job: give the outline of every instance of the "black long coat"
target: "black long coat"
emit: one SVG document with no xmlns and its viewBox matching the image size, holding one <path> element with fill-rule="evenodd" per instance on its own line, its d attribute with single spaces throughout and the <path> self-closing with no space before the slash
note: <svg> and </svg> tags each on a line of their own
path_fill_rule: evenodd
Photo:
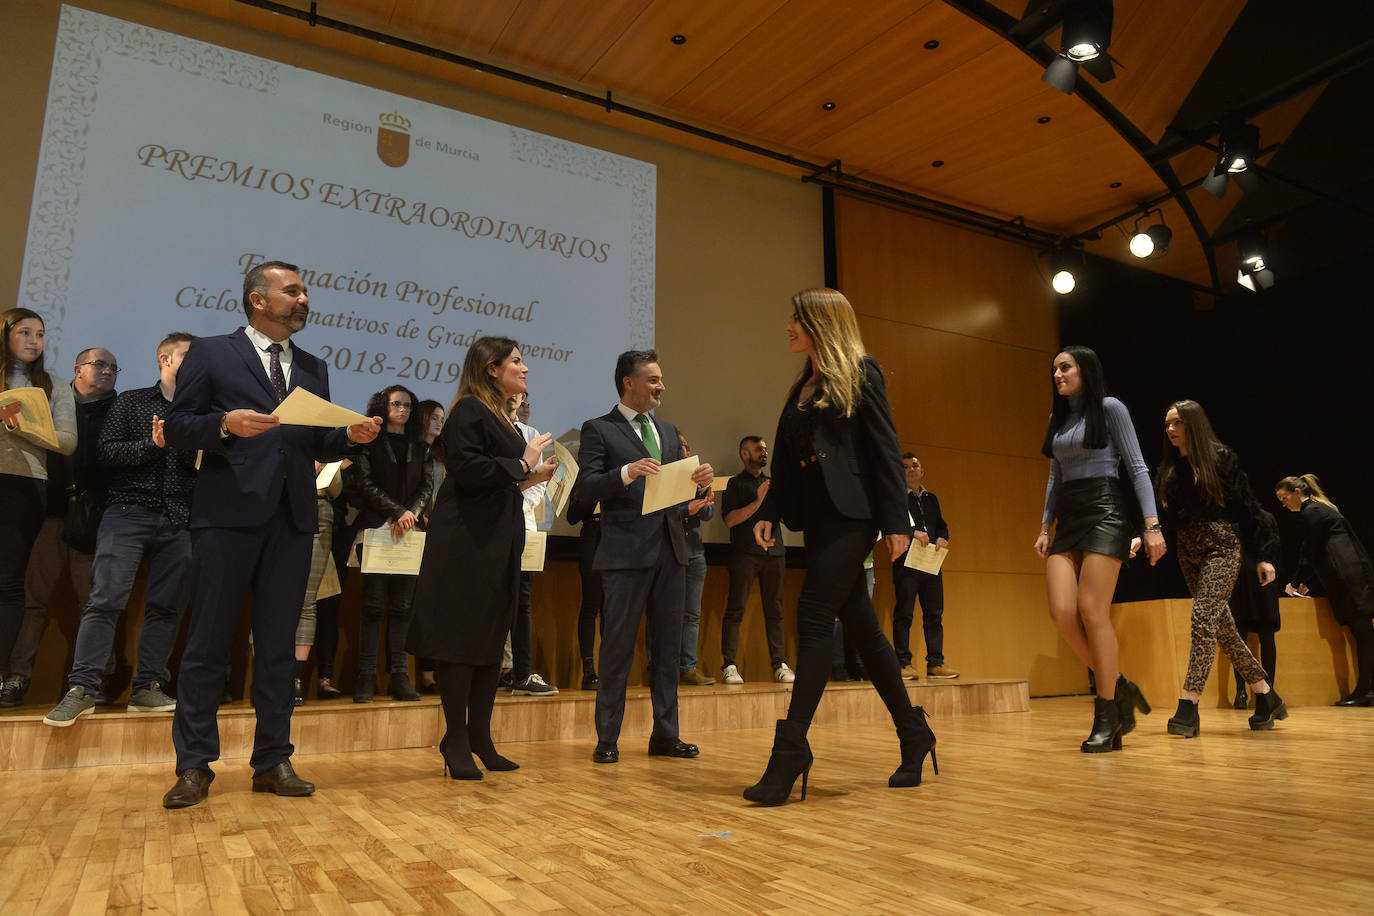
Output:
<svg viewBox="0 0 1374 916">
<path fill-rule="evenodd" d="M 1324 588 L 1336 619 L 1345 626 L 1359 619 L 1374 616 L 1374 566 L 1347 520 L 1334 509 L 1314 499 L 1303 501 L 1299 515 L 1299 524 L 1303 534 L 1298 568 L 1293 578 L 1295 584 L 1311 584 L 1314 573 Z"/>
<path fill-rule="evenodd" d="M 521 494 L 517 485 L 526 475 L 520 460 L 526 445 L 522 436 L 474 397 L 458 400 L 443 429 L 446 475 L 430 517 L 424 554 L 414 596 L 414 614 L 407 638 L 407 652 L 456 664 L 498 665 L 517 605 L 520 561 L 525 534 Z"/>
</svg>

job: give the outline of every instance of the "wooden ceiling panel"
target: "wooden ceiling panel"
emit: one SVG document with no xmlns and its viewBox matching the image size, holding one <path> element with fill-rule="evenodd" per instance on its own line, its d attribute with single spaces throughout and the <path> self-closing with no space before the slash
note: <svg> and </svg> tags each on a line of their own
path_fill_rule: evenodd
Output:
<svg viewBox="0 0 1374 916">
<path fill-rule="evenodd" d="M 874 40 L 801 85 L 744 125 L 753 133 L 799 146 L 813 146 L 906 96 L 1001 43 L 1001 38 L 986 30 L 969 28 L 965 15 L 943 2 L 929 3 Z M 835 102 L 836 109 L 824 112 L 821 107 L 824 102 Z M 923 47 L 930 39 L 941 43 L 934 50 Z"/>
<path fill-rule="evenodd" d="M 560 0 L 556 3 L 539 0 L 521 0 L 489 52 L 495 57 L 507 61 L 517 61 L 543 71 L 563 74 L 574 79 L 580 79 L 626 31 L 649 5 L 650 0 Z M 455 9 L 464 9 L 468 4 L 454 4 Z"/>
<path fill-rule="evenodd" d="M 514 15 L 521 0 L 485 0 L 481 3 L 455 3 L 450 0 L 394 0 L 395 6 L 390 22 L 394 25 L 426 36 L 431 42 L 435 40 L 450 45 L 459 52 L 482 55 L 489 54 Z"/>
<path fill-rule="evenodd" d="M 911 0 L 875 0 L 853 5 L 825 0 L 790 0 L 756 29 L 741 38 L 732 48 L 665 104 L 687 116 L 733 127 L 750 122 L 830 67 L 832 63 L 864 48 L 912 14 Z M 874 73 L 875 83 L 882 78 Z"/>
<path fill-rule="evenodd" d="M 1115 67 L 1116 79 L 1097 85 L 1104 97 L 1126 115 L 1146 135 L 1157 143 L 1245 5 L 1245 0 L 1209 0 L 1205 4 L 1186 0 L 1116 0 L 1111 56 L 1121 63 Z"/>
<path fill-rule="evenodd" d="M 743 37 L 751 33 L 785 4 L 788 0 L 758 0 L 743 4 L 736 0 L 696 0 L 688 4 L 677 0 L 654 0 L 597 62 L 583 76 L 585 81 L 655 104 L 662 104 L 725 54 Z M 688 39 L 681 45 L 672 44 L 671 37 L 680 33 Z"/>
</svg>

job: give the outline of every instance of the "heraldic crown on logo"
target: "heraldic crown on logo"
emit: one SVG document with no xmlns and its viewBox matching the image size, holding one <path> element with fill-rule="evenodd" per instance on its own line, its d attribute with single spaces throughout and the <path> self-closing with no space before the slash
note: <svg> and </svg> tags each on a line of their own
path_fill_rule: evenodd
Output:
<svg viewBox="0 0 1374 916">
<path fill-rule="evenodd" d="M 380 160 L 386 165 L 394 168 L 402 166 L 408 161 L 410 142 L 409 132 L 413 123 L 397 111 L 384 113 L 379 116 L 380 125 L 377 140 L 377 153 Z"/>
<path fill-rule="evenodd" d="M 379 116 L 379 121 L 382 127 L 401 132 L 409 132 L 412 125 L 411 121 L 397 111 L 390 113 L 384 113 Z"/>
</svg>

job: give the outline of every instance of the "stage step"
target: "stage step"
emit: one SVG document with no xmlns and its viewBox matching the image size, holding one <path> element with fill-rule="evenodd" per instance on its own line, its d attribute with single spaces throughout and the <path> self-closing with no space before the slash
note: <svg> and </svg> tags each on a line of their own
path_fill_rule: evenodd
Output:
<svg viewBox="0 0 1374 916">
<path fill-rule="evenodd" d="M 49 708 L 30 705 L 0 714 L 0 770 L 15 770 L 144 763 L 175 763 L 171 734 L 171 714 L 132 714 L 119 707 L 96 710 L 65 729 L 43 725 L 42 718 Z M 444 730 L 439 698 L 427 696 L 415 703 L 380 699 L 370 704 L 355 704 L 346 699 L 308 702 L 293 713 L 292 737 L 298 756 L 436 745 Z M 768 727 L 786 714 L 791 685 L 757 683 L 739 686 L 683 687 L 678 694 L 681 735 L 689 741 L 716 730 Z M 497 742 L 545 740 L 595 741 L 594 712 L 595 692 L 567 689 L 548 697 L 498 696 L 492 731 Z M 910 699 L 936 717 L 976 713 L 1029 711 L 1028 681 L 1006 679 L 907 682 Z M 872 724 L 887 721 L 887 712 L 871 683 L 830 683 L 814 721 L 819 725 Z M 223 758 L 247 758 L 251 753 L 255 716 L 247 701 L 222 706 L 219 717 Z M 651 705 L 647 687 L 628 688 L 622 740 L 648 738 L 651 726 Z"/>
</svg>

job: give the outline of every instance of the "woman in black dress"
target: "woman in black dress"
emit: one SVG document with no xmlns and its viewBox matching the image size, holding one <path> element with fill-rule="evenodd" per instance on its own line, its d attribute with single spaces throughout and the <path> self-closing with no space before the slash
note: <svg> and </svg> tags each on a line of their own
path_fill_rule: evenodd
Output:
<svg viewBox="0 0 1374 916">
<path fill-rule="evenodd" d="M 446 475 L 432 513 L 416 592 L 408 645 L 410 652 L 434 659 L 447 731 L 439 746 L 447 772 L 455 779 L 482 779 L 471 757 L 475 753 L 489 771 L 517 769 L 517 765 L 495 751 L 490 728 L 504 642 L 513 622 L 519 590 L 520 557 L 525 543 L 521 487 L 550 480 L 557 465 L 555 458 L 540 462 L 542 453 L 553 441 L 548 433 L 527 443 L 505 415 L 506 398 L 525 392 L 527 371 L 515 340 L 502 337 L 482 337 L 468 349 L 457 394 L 442 432 Z"/>
<path fill-rule="evenodd" d="M 919 786 L 926 754 L 934 755 L 935 736 L 927 724 L 924 708 L 911 706 L 894 651 L 879 625 L 867 589 L 863 563 L 881 530 L 892 559 L 902 554 L 910 544 L 900 447 L 887 401 L 881 368 L 864 350 L 852 306 L 842 294 L 832 289 L 809 289 L 793 296 L 794 311 L 786 329 L 792 351 L 806 355 L 802 371 L 789 393 L 774 441 L 773 478 L 753 533 L 764 548 L 774 546 L 779 519 L 793 531 L 804 531 L 807 572 L 797 607 L 798 661 L 787 718 L 777 722 L 773 751 L 762 779 L 744 792 L 744 798 L 767 806 L 785 803 L 798 776 L 802 778 L 802 800 L 813 759 L 806 735 L 829 675 L 833 625 L 837 616 L 862 657 L 867 673 L 891 714 L 900 740 L 902 763 L 889 780 L 890 787 Z"/>
<path fill-rule="evenodd" d="M 1303 538 L 1299 553 L 1299 565 L 1286 590 L 1289 595 L 1305 595 L 1316 579 L 1320 581 L 1337 620 L 1352 631 L 1356 644 L 1358 680 L 1352 693 L 1336 703 L 1340 706 L 1374 707 L 1374 565 L 1348 522 L 1323 492 L 1315 474 L 1283 478 L 1276 486 L 1276 495 L 1286 508 L 1298 514 Z"/>
<path fill-rule="evenodd" d="M 1200 733 L 1198 703 L 1220 646 L 1256 697 L 1255 714 L 1248 719 L 1251 730 L 1268 730 L 1288 715 L 1284 702 L 1270 686 L 1266 674 L 1238 634 L 1228 605 L 1238 575 L 1254 576 L 1262 586 L 1275 580 L 1274 565 L 1262 559 L 1248 570 L 1241 567 L 1242 545 L 1251 556 L 1259 554 L 1260 510 L 1235 453 L 1217 438 L 1205 413 L 1197 401 L 1183 400 L 1171 404 L 1165 415 L 1165 437 L 1157 486 L 1163 518 L 1176 534 L 1179 565 L 1192 597 L 1190 657 L 1177 712 L 1167 723 L 1168 733 L 1192 738 Z"/>
</svg>

